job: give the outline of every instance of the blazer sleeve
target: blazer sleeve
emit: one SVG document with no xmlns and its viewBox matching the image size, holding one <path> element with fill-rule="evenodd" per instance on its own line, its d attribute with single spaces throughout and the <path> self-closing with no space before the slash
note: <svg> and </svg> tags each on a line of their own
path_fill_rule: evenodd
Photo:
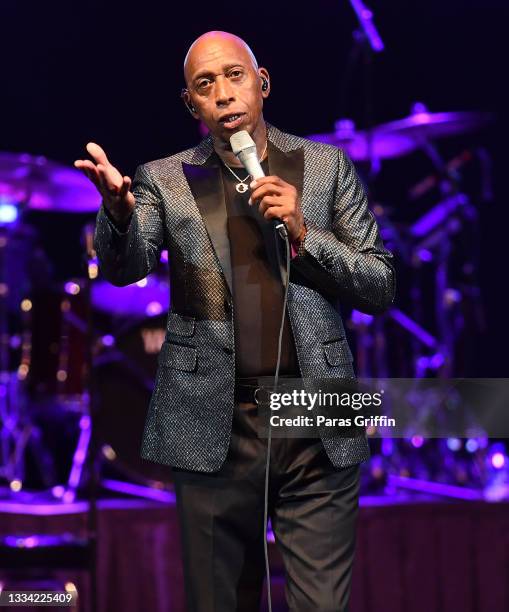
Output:
<svg viewBox="0 0 509 612">
<path fill-rule="evenodd" d="M 94 239 L 94 247 L 97 253 L 100 269 L 104 277 L 115 286 L 122 286 L 131 284 L 147 276 L 157 265 L 163 245 L 164 233 L 164 211 L 162 198 L 146 166 L 140 165 L 136 170 L 132 185 L 132 189 L 135 199 L 135 207 L 127 227 L 119 229 L 102 203 L 97 215 Z"/>
<path fill-rule="evenodd" d="M 292 259 L 291 267 L 304 276 L 318 291 L 337 297 L 363 312 L 371 314 L 378 314 L 386 310 L 394 300 L 396 284 L 392 253 L 384 247 L 374 215 L 368 207 L 367 196 L 353 164 L 344 151 L 338 149 L 338 167 L 337 182 L 334 197 L 331 230 L 320 227 L 306 219 L 307 232 L 298 256 Z"/>
</svg>

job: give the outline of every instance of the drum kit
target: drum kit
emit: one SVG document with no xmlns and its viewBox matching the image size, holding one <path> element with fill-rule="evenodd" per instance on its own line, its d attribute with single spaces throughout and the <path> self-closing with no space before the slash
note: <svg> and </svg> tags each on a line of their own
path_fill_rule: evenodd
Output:
<svg viewBox="0 0 509 612">
<path fill-rule="evenodd" d="M 170 470 L 139 458 L 142 431 L 156 370 L 158 353 L 165 336 L 165 318 L 169 307 L 168 254 L 163 251 L 158 269 L 148 277 L 127 287 L 117 288 L 101 279 L 92 243 L 93 224 L 87 223 L 83 229 L 83 272 L 58 283 L 52 280 L 47 256 L 39 246 L 37 227 L 26 222 L 26 211 L 95 214 L 101 199 L 89 181 L 78 171 L 40 157 L 23 154 L 0 153 L 0 479 L 8 495 L 20 495 L 30 487 L 66 501 L 75 499 L 86 479 L 86 457 L 91 451 L 91 388 L 97 405 L 93 420 L 104 481 L 138 485 L 140 489 L 164 491 L 170 484 Z M 363 377 L 449 375 L 455 374 L 455 342 L 465 323 L 466 302 L 475 312 L 480 308 L 470 244 L 457 250 L 458 237 L 468 235 L 476 221 L 476 210 L 469 197 L 459 189 L 461 169 L 471 157 L 470 153 L 444 162 L 437 148 L 436 141 L 473 132 L 486 126 L 492 117 L 478 112 L 429 113 L 423 105 L 416 105 L 408 117 L 364 131 L 358 131 L 350 120 L 337 121 L 334 132 L 309 137 L 343 148 L 360 168 L 368 162 L 371 176 L 378 175 L 385 160 L 397 160 L 423 150 L 433 166 L 430 175 L 409 191 L 409 201 L 438 186 L 442 197 L 416 220 L 402 225 L 385 205 L 374 204 L 385 243 L 410 270 L 411 283 L 401 291 L 411 296 L 410 311 L 394 306 L 383 316 L 374 318 L 353 310 L 349 322 L 356 346 L 358 375 Z M 423 313 L 422 297 L 431 289 L 434 293 L 435 313 Z M 462 284 L 455 287 L 452 267 L 460 267 Z M 121 480 L 106 480 L 112 474 Z"/>
<path fill-rule="evenodd" d="M 101 199 L 95 188 L 81 172 L 38 156 L 0 152 L 0 485 L 4 485 L 4 495 L 31 500 L 46 496 L 71 502 L 86 483 L 86 458 L 91 448 L 91 387 L 95 389 L 97 406 L 94 424 L 103 475 L 121 475 L 125 480 L 149 487 L 165 488 L 169 481 L 169 471 L 141 459 L 138 452 L 157 364 L 157 356 L 165 334 L 165 315 L 169 306 L 167 252 L 163 252 L 158 269 L 148 277 L 126 288 L 117 288 L 99 278 L 98 264 L 93 248 L 93 225 L 87 222 L 82 230 L 83 256 L 85 264 L 76 277 L 55 281 L 51 273 L 51 262 L 40 246 L 37 226 L 28 219 L 32 211 L 48 215 L 59 213 L 58 224 L 74 213 L 96 214 Z M 65 232 L 65 226 L 59 225 L 59 231 Z"/>
<path fill-rule="evenodd" d="M 351 121 L 343 119 L 335 123 L 335 132 L 313 135 L 309 138 L 343 148 L 358 166 L 362 176 L 367 176 L 366 187 L 371 196 L 385 245 L 395 254 L 398 284 L 398 307 L 391 307 L 384 316 L 375 318 L 353 311 L 350 326 L 356 338 L 358 375 L 366 377 L 404 376 L 417 378 L 430 375 L 448 377 L 468 374 L 463 334 L 467 333 L 471 342 L 475 337 L 475 330 L 482 329 L 483 321 L 477 274 L 478 245 L 475 238 L 478 216 L 477 208 L 463 186 L 467 183 L 463 172 L 475 157 L 485 159 L 485 150 L 465 150 L 448 161 L 444 160 L 438 148 L 438 142 L 470 134 L 488 126 L 493 118 L 490 114 L 479 112 L 450 112 L 430 113 L 423 103 L 415 103 L 408 117 L 377 126 L 368 131 L 357 131 Z M 375 201 L 373 184 L 383 173 L 383 164 L 390 160 L 395 164 L 415 153 L 421 153 L 421 158 L 414 160 L 414 167 L 427 161 L 429 175 L 406 188 L 406 197 L 391 207 Z M 389 354 L 387 338 L 391 338 L 391 348 L 398 347 L 398 356 Z M 403 186 L 406 179 L 405 173 L 400 171 L 398 181 Z M 421 205 L 430 193 L 432 199 Z M 466 317 L 475 325 L 468 327 Z M 430 301 L 435 307 L 426 309 Z M 398 337 L 402 342 L 393 342 Z"/>
<path fill-rule="evenodd" d="M 385 245 L 394 253 L 397 271 L 397 301 L 387 312 L 375 318 L 353 310 L 347 322 L 355 344 L 357 375 L 362 378 L 468 377 L 473 375 L 479 339 L 485 327 L 478 273 L 479 247 L 479 205 L 492 199 L 489 155 L 483 147 L 461 142 L 461 138 L 487 127 L 494 120 L 490 114 L 479 112 L 452 112 L 430 113 L 423 103 L 416 103 L 406 118 L 379 125 L 367 131 L 357 131 L 352 121 L 345 119 L 336 122 L 334 132 L 312 135 L 312 139 L 343 148 L 355 162 L 368 192 L 379 222 Z M 478 438 L 466 440 L 414 438 L 373 440 L 371 468 L 364 475 L 363 492 L 387 492 L 396 484 L 399 489 L 409 488 L 426 493 L 433 482 L 433 492 L 450 497 L 461 497 L 467 492 L 477 498 L 491 486 L 489 455 L 491 446 L 484 432 L 480 430 Z M 404 194 L 391 206 L 377 201 L 376 191 L 383 182 L 384 169 L 392 164 L 392 180 L 405 189 Z M 415 419 L 426 418 L 426 402 L 416 394 L 414 405 Z M 422 166 L 425 176 L 416 180 L 407 176 L 410 165 L 404 163 L 412 156 L 412 174 Z M 438 144 L 453 152 L 451 159 L 445 160 Z"/>
</svg>

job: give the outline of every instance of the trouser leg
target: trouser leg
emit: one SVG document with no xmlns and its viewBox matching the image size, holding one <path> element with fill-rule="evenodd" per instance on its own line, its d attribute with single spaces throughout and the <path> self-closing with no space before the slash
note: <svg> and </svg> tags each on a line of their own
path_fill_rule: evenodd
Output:
<svg viewBox="0 0 509 612">
<path fill-rule="evenodd" d="M 177 498 L 183 554 L 186 594 L 189 612 L 232 612 L 237 610 L 258 612 L 261 587 L 263 576 L 263 548 L 260 551 L 262 515 L 257 516 L 254 500 L 250 500 L 249 492 L 240 488 L 234 493 L 230 487 L 210 486 L 203 482 L 199 483 L 177 476 L 175 485 Z"/>
<path fill-rule="evenodd" d="M 272 521 L 275 536 L 282 555 L 286 574 L 286 594 L 290 612 L 347 612 L 354 555 L 360 479 L 360 464 L 344 468 L 334 468 L 328 459 L 320 440 L 297 453 L 291 452 L 287 447 L 280 463 L 286 466 L 275 500 Z M 286 440 L 288 447 L 294 447 L 299 441 Z"/>
<path fill-rule="evenodd" d="M 263 492 L 267 441 L 258 438 L 252 412 L 257 408 L 246 404 L 236 415 L 227 459 L 219 472 L 211 474 L 174 470 L 174 477 L 182 539 L 185 578 L 189 612 L 258 612 L 264 573 L 263 544 Z M 272 439 L 270 510 L 276 540 L 282 554 L 286 572 L 286 591 L 289 608 L 292 612 L 347 612 L 354 552 L 360 478 L 360 464 L 340 469 L 332 467 L 320 440 Z"/>
<path fill-rule="evenodd" d="M 181 536 L 186 594 L 189 612 L 258 612 L 264 576 L 263 546 L 263 460 L 265 442 L 257 438 L 243 412 L 256 408 L 245 405 L 236 408 L 230 446 L 226 461 L 219 472 L 209 474 L 173 469 Z"/>
</svg>

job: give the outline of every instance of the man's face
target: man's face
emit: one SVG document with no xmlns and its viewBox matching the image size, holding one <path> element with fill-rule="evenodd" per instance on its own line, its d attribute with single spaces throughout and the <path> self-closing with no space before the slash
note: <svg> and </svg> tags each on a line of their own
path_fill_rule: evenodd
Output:
<svg viewBox="0 0 509 612">
<path fill-rule="evenodd" d="M 269 75 L 263 67 L 257 70 L 247 49 L 234 39 L 215 37 L 199 41 L 189 54 L 185 69 L 185 73 L 189 94 L 189 99 L 196 109 L 198 117 L 203 120 L 213 135 L 227 143 L 231 135 L 240 130 L 246 130 L 252 135 L 260 120 L 262 114 L 263 100 L 269 93 L 261 90 L 262 82 L 260 77 L 264 76 L 268 81 Z"/>
</svg>

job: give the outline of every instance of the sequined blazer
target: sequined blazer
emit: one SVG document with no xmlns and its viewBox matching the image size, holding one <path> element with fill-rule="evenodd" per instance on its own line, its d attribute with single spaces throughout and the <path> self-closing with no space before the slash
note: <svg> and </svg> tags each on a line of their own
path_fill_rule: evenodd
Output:
<svg viewBox="0 0 509 612">
<path fill-rule="evenodd" d="M 226 211 L 220 168 L 209 160 L 214 148 L 210 135 L 193 148 L 137 167 L 133 183 L 136 206 L 127 232 L 119 232 L 101 207 L 96 218 L 95 245 L 102 274 L 114 285 L 123 286 L 144 278 L 157 265 L 162 248 L 168 248 L 171 304 L 168 314 L 166 335 L 159 357 L 155 386 L 148 409 L 140 453 L 144 459 L 185 469 L 207 472 L 217 471 L 225 460 L 230 440 L 234 400 L 235 356 L 233 330 L 232 277 L 226 223 Z M 291 262 L 288 309 L 301 375 L 310 378 L 354 377 L 353 360 L 344 329 L 340 308 L 346 302 L 364 313 L 381 314 L 394 300 L 395 278 L 392 254 L 384 247 L 374 215 L 368 207 L 366 194 L 350 159 L 341 149 L 285 133 L 267 123 L 269 171 L 297 187 L 307 228 L 304 247 Z M 333 465 L 343 467 L 366 460 L 370 455 L 366 435 L 349 438 L 321 432 L 324 447 Z"/>
</svg>

